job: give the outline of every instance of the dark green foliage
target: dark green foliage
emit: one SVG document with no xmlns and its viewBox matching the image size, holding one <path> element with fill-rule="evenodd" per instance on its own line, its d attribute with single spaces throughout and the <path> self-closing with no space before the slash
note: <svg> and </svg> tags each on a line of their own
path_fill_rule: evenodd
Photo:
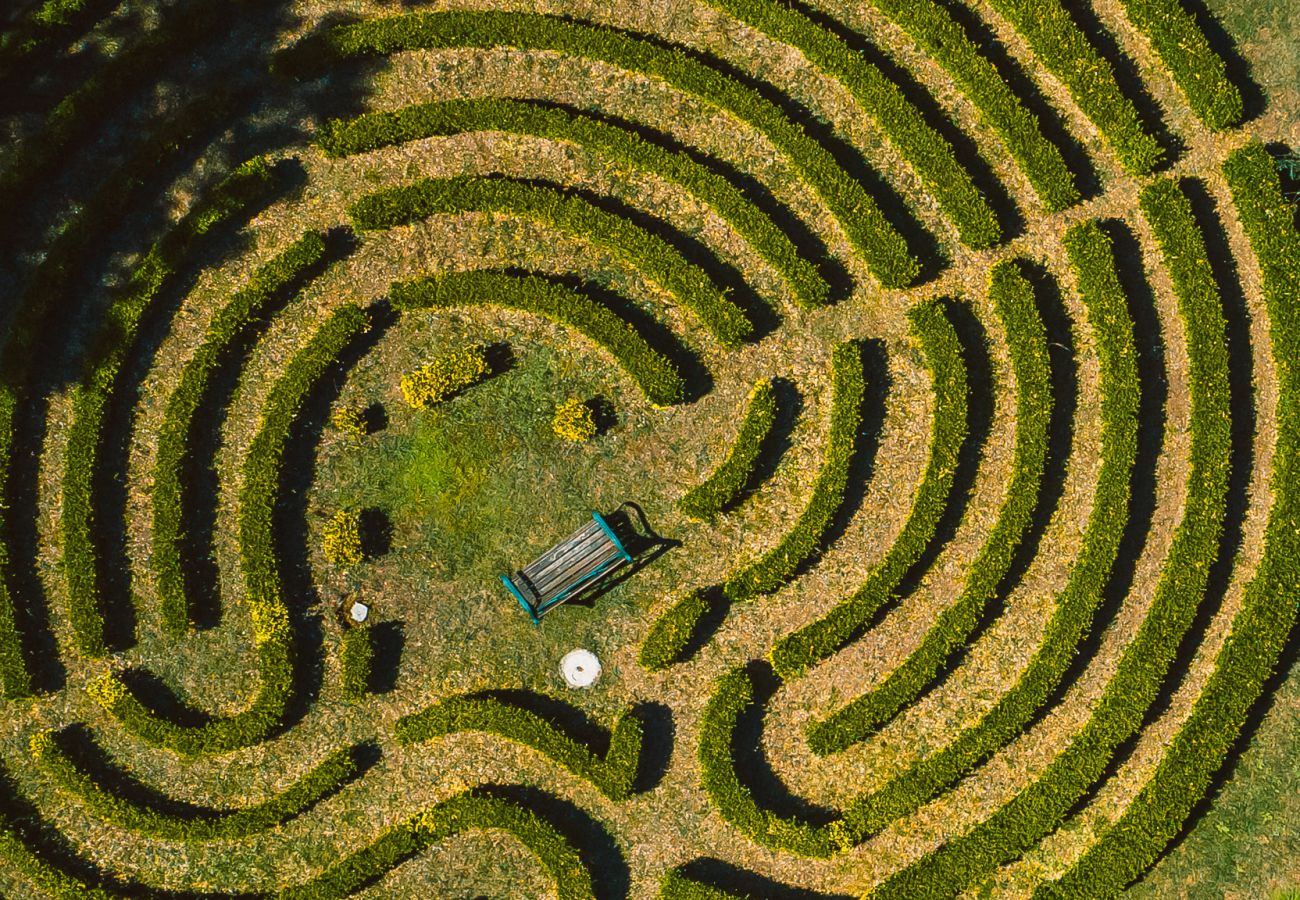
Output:
<svg viewBox="0 0 1300 900">
<path fill-rule="evenodd" d="M 632 325 L 586 295 L 536 275 L 521 276 L 486 270 L 441 273 L 392 285 L 389 296 L 394 308 L 401 310 L 450 308 L 473 305 L 499 306 L 536 314 L 576 330 L 611 354 L 642 391 L 648 401 L 657 406 L 667 406 L 681 401 L 685 388 L 684 380 L 673 363 L 651 347 Z"/>
<path fill-rule="evenodd" d="M 737 501 L 753 478 L 760 454 L 770 435 L 776 419 L 776 398 L 770 379 L 761 379 L 753 387 L 739 431 L 727 457 L 706 480 L 686 493 L 678 503 L 680 509 L 693 518 L 711 521 Z"/>
<path fill-rule="evenodd" d="M 777 590 L 797 571 L 798 567 L 817 553 L 828 528 L 845 499 L 850 467 L 857 448 L 862 409 L 866 391 L 861 348 L 855 341 L 835 345 L 832 355 L 832 395 L 831 421 L 821 469 L 811 488 L 809 501 L 799 519 L 775 547 L 728 577 L 722 590 L 729 600 L 740 601 Z"/>
<path fill-rule="evenodd" d="M 928 546 L 948 501 L 959 453 L 966 436 L 968 384 L 961 346 L 954 329 L 937 302 L 927 301 L 914 306 L 909 312 L 912 335 L 920 342 L 930 374 L 935 403 L 928 463 L 906 524 L 888 553 L 853 596 L 835 606 L 824 617 L 780 639 L 769 653 L 774 669 L 784 678 L 791 678 L 834 653 L 891 598 L 899 582 Z"/>
<path fill-rule="evenodd" d="M 251 323 L 258 321 L 265 307 L 295 284 L 325 256 L 324 235 L 309 230 L 296 242 L 260 268 L 212 319 L 202 344 L 186 364 L 166 406 L 157 437 L 157 448 L 153 473 L 151 548 L 164 629 L 175 636 L 185 632 L 190 620 L 181 550 L 185 541 L 184 482 L 189 440 L 194 421 L 222 355 Z"/>
<path fill-rule="evenodd" d="M 1149 174 L 1161 160 L 1163 151 L 1156 139 L 1145 131 L 1133 103 L 1121 93 L 1112 67 L 1093 47 L 1060 0 L 990 0 L 991 6 L 1009 19 L 1026 40 L 1044 66 L 1067 87 L 1076 103 L 1112 146 L 1126 172 L 1134 176 Z"/>
<path fill-rule="evenodd" d="M 680 661 L 683 654 L 699 626 L 701 620 L 712 607 L 708 591 L 700 589 L 690 592 L 658 617 L 650 628 L 642 644 L 639 654 L 639 665 L 650 671 L 661 671 Z"/>
<path fill-rule="evenodd" d="M 1152 776 L 1120 817 L 1058 882 L 1045 884 L 1034 896 L 1055 899 L 1113 896 L 1147 868 L 1177 834 L 1230 753 L 1250 710 L 1276 666 L 1296 619 L 1296 598 L 1300 590 L 1300 370 L 1300 240 L 1293 226 L 1294 210 L 1283 196 L 1270 156 L 1259 144 L 1252 144 L 1230 155 L 1223 167 L 1240 220 L 1262 271 L 1272 353 L 1278 373 L 1277 436 L 1270 480 L 1273 495 L 1262 556 L 1212 671 L 1182 727 L 1170 740 Z M 1142 206 L 1159 238 L 1187 320 L 1202 315 L 1215 322 L 1213 283 L 1204 263 L 1202 242 L 1184 199 L 1170 183 L 1159 183 L 1145 193 Z M 1207 391 L 1223 391 L 1205 374 Z"/>
<path fill-rule="evenodd" d="M 1205 125 L 1219 132 L 1240 124 L 1244 112 L 1243 98 L 1237 87 L 1228 79 L 1224 59 L 1215 52 L 1193 16 L 1179 0 L 1121 0 L 1134 25 L 1149 39 L 1173 78 L 1183 92 L 1191 108 Z"/>
<path fill-rule="evenodd" d="M 635 132 L 587 115 L 504 97 L 448 100 L 414 105 L 395 110 L 368 113 L 347 121 L 334 120 L 327 124 L 318 141 L 328 156 L 339 157 L 421 138 L 477 131 L 493 131 L 534 136 L 579 144 L 596 153 L 650 172 L 677 184 L 708 206 L 750 243 L 752 247 L 788 281 L 800 306 L 812 308 L 827 302 L 828 286 L 812 263 L 800 257 L 797 249 L 775 223 L 726 179 L 680 151 L 668 151 L 639 137 Z"/>
<path fill-rule="evenodd" d="M 843 169 L 829 152 L 806 134 L 804 128 L 755 91 L 683 51 L 597 25 L 526 13 L 459 11 L 402 15 L 341 26 L 286 52 L 276 67 L 286 72 L 323 71 L 332 60 L 364 58 L 417 49 L 508 46 L 523 49 L 543 49 L 599 61 L 665 81 L 677 89 L 718 106 L 762 133 L 791 163 L 828 206 L 875 277 L 890 288 L 910 285 L 921 271 L 902 238 L 886 220 L 878 205 Z"/>
<path fill-rule="evenodd" d="M 341 693 L 345 699 L 356 701 L 362 700 L 368 692 L 372 675 L 374 650 L 373 634 L 371 628 L 365 625 L 355 625 L 348 628 L 343 634 L 340 652 L 341 684 Z"/>
<path fill-rule="evenodd" d="M 682 873 L 680 869 L 675 868 L 669 870 L 662 876 L 657 900 L 752 900 L 748 895 L 737 895 L 699 882 Z"/>
<path fill-rule="evenodd" d="M 738 347 L 752 336 L 753 326 L 740 309 L 726 297 L 701 268 L 689 262 L 667 242 L 626 219 L 552 186 L 534 185 L 508 179 L 460 176 L 423 180 L 409 185 L 377 191 L 350 205 L 349 214 L 358 227 L 365 230 L 381 230 L 436 215 L 473 211 L 499 213 L 534 219 L 609 250 L 664 287 L 683 306 L 693 311 L 714 337 L 727 348 Z"/>
<path fill-rule="evenodd" d="M 60 746 L 60 736 L 42 731 L 32 738 L 31 747 L 33 759 L 44 775 L 55 783 L 60 791 L 75 798 L 96 817 L 133 832 L 162 840 L 196 843 L 236 839 L 264 832 L 288 821 L 340 787 L 357 774 L 356 752 L 350 748 L 330 754 L 284 791 L 261 803 L 238 809 L 193 808 L 184 814 L 143 804 L 134 797 L 100 783 Z"/>
<path fill-rule="evenodd" d="M 1002 235 L 995 213 L 956 158 L 952 145 L 926 123 L 919 110 L 907 100 L 900 89 L 878 68 L 863 59 L 833 33 L 815 24 L 802 14 L 771 0 L 709 0 L 710 3 L 779 41 L 797 47 L 816 68 L 838 80 L 849 91 L 912 168 L 957 230 L 963 243 L 972 248 L 988 248 L 1000 242 Z"/>
<path fill-rule="evenodd" d="M 1016 383 L 1016 437 L 1010 484 L 996 523 L 969 572 L 963 591 L 954 604 L 944 610 L 919 644 L 884 680 L 827 718 L 806 728 L 809 746 L 819 755 L 838 751 L 866 738 L 921 692 L 934 679 L 945 660 L 966 643 L 1011 564 L 1014 552 L 1031 520 L 1046 460 L 1047 432 L 1053 406 L 1045 329 L 1036 309 L 1033 290 L 1014 262 L 1003 262 L 992 269 L 989 294 L 1005 329 Z"/>
<path fill-rule="evenodd" d="M 150 248 L 131 276 L 124 294 L 112 302 L 88 355 L 82 379 L 72 396 L 73 413 L 63 465 L 60 528 L 63 544 L 64 571 L 68 589 L 68 618 L 78 651 L 91 657 L 107 652 L 98 583 L 99 569 L 95 536 L 97 528 L 93 480 L 99 461 L 100 440 L 120 368 L 129 359 L 141 317 L 174 277 L 197 240 L 214 227 L 245 212 L 267 193 L 272 181 L 269 164 L 260 157 L 243 164 Z"/>
<path fill-rule="evenodd" d="M 610 799 L 620 801 L 629 798 L 640 759 L 643 734 L 641 721 L 630 711 L 619 715 L 610 736 L 608 752 L 602 758 L 533 711 L 490 697 L 452 696 L 419 712 L 402 717 L 395 726 L 395 736 L 399 743 L 410 744 L 464 731 L 487 732 L 530 747 L 592 784 Z"/>
</svg>

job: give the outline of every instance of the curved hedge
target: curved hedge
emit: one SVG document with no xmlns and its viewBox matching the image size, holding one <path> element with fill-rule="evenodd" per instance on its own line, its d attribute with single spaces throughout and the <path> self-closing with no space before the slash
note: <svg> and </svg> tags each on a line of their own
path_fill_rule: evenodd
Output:
<svg viewBox="0 0 1300 900">
<path fill-rule="evenodd" d="M 638 656 L 639 664 L 649 671 L 655 672 L 664 670 L 681 661 L 703 618 L 713 606 L 708 590 L 698 589 L 688 593 L 656 618 L 643 641 Z"/>
<path fill-rule="evenodd" d="M 759 93 L 679 48 L 664 48 L 660 43 L 602 26 L 538 14 L 494 11 L 450 11 L 399 15 L 338 27 L 285 52 L 276 67 L 287 72 L 321 71 L 330 60 L 366 58 L 409 50 L 465 47 L 488 48 L 500 46 L 557 52 L 604 63 L 658 79 L 721 108 L 760 132 L 783 154 L 827 205 L 874 276 L 887 287 L 906 287 L 916 279 L 921 267 L 869 194 L 797 123 Z"/>
<path fill-rule="evenodd" d="M 770 0 L 706 0 L 711 4 L 777 40 L 798 48 L 816 68 L 840 82 L 868 114 L 880 130 L 912 168 L 958 232 L 963 243 L 978 250 L 999 244 L 1002 235 L 997 216 L 957 159 L 950 143 L 926 123 L 920 112 L 877 67 L 866 62 L 833 33 L 821 27 L 797 11 Z"/>
<path fill-rule="evenodd" d="M 135 797 L 102 784 L 60 746 L 58 737 L 50 732 L 37 732 L 30 741 L 31 755 L 38 768 L 65 794 L 76 799 L 98 818 L 133 832 L 162 840 L 196 843 L 243 838 L 275 828 L 298 815 L 351 780 L 359 771 L 355 748 L 349 748 L 330 754 L 282 792 L 261 803 L 236 809 L 187 808 L 184 813 L 154 808 L 141 802 Z M 118 769 L 119 777 L 130 780 L 130 776 Z M 142 789 L 137 782 L 134 793 Z"/>
<path fill-rule="evenodd" d="M 666 406 L 682 401 L 685 391 L 685 381 L 673 362 L 653 349 L 645 339 L 631 324 L 585 294 L 537 275 L 517 275 L 487 270 L 444 272 L 405 282 L 393 282 L 388 296 L 395 309 L 404 310 L 482 305 L 498 306 L 532 313 L 574 329 L 609 353 L 639 387 L 648 401 L 655 406 Z"/>
<path fill-rule="evenodd" d="M 691 489 L 678 501 L 679 509 L 693 518 L 712 521 L 721 513 L 737 502 L 753 478 L 760 454 L 772 431 L 776 418 L 776 397 L 770 379 L 760 379 L 751 390 L 738 433 L 725 459 L 702 483 Z"/>
<path fill-rule="evenodd" d="M 831 359 L 832 397 L 829 433 L 824 450 L 822 466 L 811 487 L 809 500 L 795 525 L 785 534 L 777 545 L 729 576 L 723 586 L 723 594 L 732 601 L 744 600 L 779 589 L 797 570 L 800 566 L 818 552 L 828 528 L 844 502 L 851 464 L 857 449 L 862 410 L 866 390 L 861 347 L 854 341 L 834 346 Z"/>
<path fill-rule="evenodd" d="M 641 721 L 629 710 L 618 717 L 610 734 L 608 750 L 603 758 L 535 712 L 489 696 L 459 696 L 446 698 L 419 712 L 400 717 L 394 728 L 395 739 L 402 744 L 411 744 L 466 731 L 476 731 L 494 734 L 536 750 L 593 785 L 611 800 L 622 801 L 630 796 L 640 759 L 643 736 Z"/>
<path fill-rule="evenodd" d="M 1075 655 L 1077 646 L 1090 625 L 1119 550 L 1119 544 L 1129 517 L 1130 485 L 1136 456 L 1139 386 L 1132 322 L 1115 267 L 1110 239 L 1095 222 L 1087 221 L 1071 228 L 1064 239 L 1100 359 L 1101 427 L 1101 465 L 1081 546 L 1041 642 L 1018 680 L 986 713 L 943 748 L 921 758 L 880 788 L 853 799 L 844 811 L 842 844 L 854 845 L 893 821 L 914 811 L 1019 733 L 1056 689 Z"/>
<path fill-rule="evenodd" d="M 279 573 L 274 547 L 272 521 L 279 490 L 281 456 L 292 425 L 309 391 L 350 343 L 368 327 L 368 317 L 360 307 L 349 303 L 337 309 L 284 366 L 263 407 L 261 425 L 248 449 L 242 468 L 243 479 L 239 497 L 238 535 L 247 602 L 252 619 L 261 684 L 251 704 L 237 714 L 209 719 L 200 725 L 182 725 L 162 717 L 141 702 L 117 673 L 110 671 L 91 682 L 88 689 L 96 701 L 129 732 L 151 744 L 188 756 L 215 754 L 250 746 L 265 740 L 280 723 L 293 693 L 295 660 L 289 613 L 281 595 Z"/>
<path fill-rule="evenodd" d="M 1117 747 L 1138 731 L 1197 612 L 1222 537 L 1231 454 L 1231 420 L 1225 323 L 1204 242 L 1187 201 L 1172 181 L 1158 181 L 1142 192 L 1141 205 L 1156 233 L 1170 271 L 1187 335 L 1191 405 L 1191 462 L 1183 514 L 1165 558 L 1148 612 L 1132 641 L 1124 649 L 1111 678 L 1085 726 L 1035 780 L 984 822 L 926 855 L 879 886 L 871 896 L 913 898 L 919 886 L 957 891 L 1028 848 L 1062 821 L 1079 798 L 1103 775 Z"/>
<path fill-rule="evenodd" d="M 934 679 L 946 659 L 966 643 L 1010 567 L 1015 552 L 1032 518 L 1046 461 L 1048 427 L 1053 406 L 1045 329 L 1037 311 L 1032 287 L 1012 261 L 995 265 L 990 278 L 989 295 L 1006 332 L 1016 387 L 1015 440 L 1011 479 L 995 525 L 969 572 L 961 596 L 940 614 L 918 646 L 884 680 L 822 721 L 813 723 L 806 729 L 809 745 L 818 755 L 841 750 L 864 739 L 920 694 Z"/>
<path fill-rule="evenodd" d="M 804 259 L 785 233 L 724 176 L 717 174 L 682 151 L 669 151 L 640 137 L 635 131 L 606 122 L 586 113 L 575 113 L 526 101 L 502 98 L 476 98 L 428 102 L 390 111 L 369 112 L 347 121 L 332 120 L 323 129 L 317 141 L 327 156 L 338 157 L 423 138 L 481 131 L 495 131 L 569 142 L 664 178 L 682 187 L 722 218 L 787 280 L 799 305 L 811 309 L 826 303 L 830 289 L 814 264 Z"/>
<path fill-rule="evenodd" d="M 925 470 L 905 526 L 886 555 L 854 595 L 838 604 L 820 619 L 781 638 L 768 654 L 778 675 L 789 680 L 835 652 L 887 602 L 906 573 L 918 561 L 933 537 L 947 503 L 960 451 L 966 437 L 968 385 L 961 345 L 953 328 L 937 301 L 924 301 L 908 311 L 913 337 L 920 343 L 930 375 L 935 404 L 930 433 L 930 448 Z"/>
<path fill-rule="evenodd" d="M 1156 139 L 1145 131 L 1133 103 L 1120 91 L 1113 68 L 1094 48 L 1060 0 L 988 0 L 995 9 L 1006 17 L 1023 36 L 1043 65 L 1066 86 L 1078 107 L 1098 129 L 1115 151 L 1125 171 L 1134 176 L 1149 174 L 1160 162 L 1165 152 Z"/>
<path fill-rule="evenodd" d="M 209 389 L 209 384 L 223 356 L 250 326 L 259 321 L 267 305 L 301 283 L 306 273 L 324 258 L 326 247 L 322 233 L 310 231 L 260 268 L 250 278 L 213 317 L 201 345 L 186 364 L 176 386 L 167 401 L 158 433 L 151 496 L 152 517 L 151 548 L 163 627 L 172 635 L 184 634 L 190 623 L 182 549 L 185 539 L 184 480 L 193 422 Z"/>
<path fill-rule="evenodd" d="M 457 176 L 446 178 L 433 178 L 398 187 L 380 190 L 353 203 L 347 211 L 359 228 L 371 231 L 393 227 L 438 214 L 489 212 L 530 218 L 611 251 L 663 286 L 682 305 L 692 311 L 718 341 L 728 348 L 738 347 L 753 335 L 753 326 L 741 310 L 710 279 L 707 274 L 661 238 L 622 217 L 598 208 L 579 196 L 568 195 L 559 187 L 531 184 L 504 178 Z"/>
</svg>

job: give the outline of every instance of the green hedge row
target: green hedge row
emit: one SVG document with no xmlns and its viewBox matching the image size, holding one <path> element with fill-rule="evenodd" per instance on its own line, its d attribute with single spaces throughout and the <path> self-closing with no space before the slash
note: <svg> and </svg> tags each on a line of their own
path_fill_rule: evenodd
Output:
<svg viewBox="0 0 1300 900">
<path fill-rule="evenodd" d="M 688 593 L 657 618 L 651 626 L 640 648 L 638 659 L 642 667 L 653 672 L 665 670 L 682 659 L 682 655 L 695 633 L 701 620 L 713 606 L 708 591 L 703 589 L 697 589 Z"/>
<path fill-rule="evenodd" d="M 738 895 L 699 882 L 682 873 L 679 869 L 675 868 L 667 871 L 661 878 L 657 900 L 752 900 L 748 895 Z"/>
<path fill-rule="evenodd" d="M 699 520 L 711 521 L 737 501 L 752 479 L 762 450 L 775 424 L 777 408 L 775 393 L 770 379 L 760 379 L 752 388 L 737 436 L 726 458 L 705 481 L 688 491 L 678 502 L 679 508 L 688 515 Z"/>
<path fill-rule="evenodd" d="M 685 392 L 685 381 L 673 362 L 656 351 L 632 325 L 587 295 L 535 275 L 515 275 L 488 270 L 442 272 L 407 282 L 394 282 L 388 295 L 394 308 L 404 310 L 482 305 L 499 306 L 535 314 L 574 329 L 608 352 L 634 381 L 651 404 L 662 407 L 681 402 Z"/>
<path fill-rule="evenodd" d="M 488 212 L 530 218 L 604 248 L 639 269 L 673 295 L 680 304 L 695 313 L 712 335 L 726 347 L 737 348 L 753 335 L 753 326 L 746 316 L 704 272 L 664 240 L 619 215 L 601 209 L 556 187 L 529 184 L 509 179 L 466 176 L 422 180 L 409 185 L 380 190 L 357 201 L 349 207 L 349 214 L 359 228 L 372 231 L 397 226 L 438 214 Z"/>
<path fill-rule="evenodd" d="M 364 625 L 355 625 L 348 628 L 343 634 L 340 651 L 341 693 L 345 699 L 354 701 L 363 700 L 369 689 L 373 672 L 374 643 L 372 629 Z"/>
<path fill-rule="evenodd" d="M 990 0 L 991 5 L 1010 21 L 1023 36 L 1044 66 L 1065 85 L 1081 110 L 1093 123 L 1114 149 L 1124 169 L 1131 175 L 1140 176 L 1150 173 L 1162 159 L 1163 151 L 1155 137 L 1145 131 L 1133 103 L 1120 91 L 1113 69 L 1091 44 L 1060 0 Z"/>
<path fill-rule="evenodd" d="M 957 230 L 964 245 L 979 249 L 997 245 L 1003 236 L 995 213 L 959 162 L 950 143 L 926 123 L 920 112 L 903 94 L 899 87 L 831 32 L 819 26 L 799 12 L 771 0 L 707 0 L 712 4 L 770 37 L 798 48 L 816 68 L 837 80 L 854 97 L 893 146 L 909 164 Z"/>
<path fill-rule="evenodd" d="M 978 47 L 942 5 L 931 0 L 872 0 L 873 4 L 910 35 L 957 83 L 979 112 L 986 124 L 998 134 L 1048 211 L 1057 213 L 1079 201 L 1080 195 L 1060 150 L 1041 133 L 1036 116 L 1025 107 L 996 69 L 980 52 Z"/>
<path fill-rule="evenodd" d="M 101 605 L 96 534 L 98 529 L 93 482 L 100 464 L 101 434 L 111 405 L 119 370 L 130 358 L 141 317 L 175 277 L 198 239 L 217 225 L 248 213 L 268 192 L 273 183 L 270 166 L 264 158 L 256 158 L 240 166 L 150 248 L 133 271 L 123 294 L 110 303 L 87 357 L 80 383 L 72 393 L 72 420 L 69 426 L 61 483 L 60 530 L 67 592 L 68 621 L 78 651 L 89 656 L 100 656 L 107 651 Z"/>
<path fill-rule="evenodd" d="M 1198 610 L 1222 535 L 1231 458 L 1231 415 L 1224 317 L 1204 242 L 1187 201 L 1172 181 L 1155 182 L 1144 191 L 1139 201 L 1155 232 L 1171 276 L 1187 335 L 1191 408 L 1191 462 L 1183 514 L 1164 562 L 1146 617 L 1118 661 L 1114 675 L 1092 709 L 1090 720 L 1037 778 L 989 818 L 885 881 L 872 896 L 911 898 L 920 885 L 954 893 L 1021 853 L 1055 828 L 1106 769 L 1117 747 L 1138 731 Z"/>
<path fill-rule="evenodd" d="M 110 671 L 92 682 L 88 688 L 94 697 L 125 729 L 146 742 L 188 756 L 216 754 L 250 746 L 264 740 L 282 720 L 293 691 L 295 656 L 288 609 L 283 601 L 273 539 L 272 515 L 278 498 L 282 453 L 291 427 L 308 393 L 347 346 L 368 327 L 367 314 L 359 307 L 348 303 L 336 310 L 284 367 L 263 406 L 261 425 L 249 447 L 242 468 L 238 524 L 241 569 L 245 580 L 246 602 L 251 613 L 261 684 L 253 702 L 238 714 L 211 719 L 198 726 L 181 725 L 157 715 L 132 693 L 119 674 Z"/>
<path fill-rule="evenodd" d="M 270 830 L 293 818 L 342 786 L 359 772 L 355 752 L 352 747 L 332 753 L 281 793 L 259 804 L 237 809 L 194 808 L 183 814 L 154 808 L 100 783 L 61 746 L 57 734 L 40 731 L 32 737 L 30 744 L 32 758 L 40 770 L 63 793 L 74 797 L 96 817 L 133 832 L 162 840 L 192 843 L 238 839 Z"/>
<path fill-rule="evenodd" d="M 747 240 L 757 253 L 784 276 L 800 306 L 811 309 L 827 302 L 829 288 L 814 264 L 800 256 L 798 250 L 777 225 L 726 178 L 709 170 L 685 152 L 666 150 L 641 138 L 632 130 L 611 124 L 585 113 L 573 113 L 532 102 L 501 98 L 475 98 L 432 102 L 408 106 L 398 110 L 367 113 L 348 121 L 334 120 L 325 126 L 318 141 L 327 156 L 338 157 L 423 138 L 479 131 L 499 131 L 574 143 L 624 164 L 645 170 L 679 185 L 711 209 Z"/>
<path fill-rule="evenodd" d="M 828 717 L 806 728 L 810 748 L 820 756 L 842 750 L 866 738 L 915 698 L 935 677 L 946 659 L 966 643 L 1007 572 L 1034 511 L 1046 459 L 1048 427 L 1053 406 L 1045 329 L 1037 310 L 1033 290 L 1015 262 L 1007 261 L 993 267 L 988 294 L 1005 330 L 1016 386 L 1016 426 L 1011 479 L 996 522 L 969 573 L 962 593 L 953 604 L 941 612 L 918 646 L 885 679 Z"/>
<path fill-rule="evenodd" d="M 394 731 L 398 743 L 409 744 L 466 731 L 491 733 L 534 749 L 593 785 L 611 800 L 621 801 L 630 797 L 641 754 L 643 730 L 640 720 L 629 710 L 617 718 L 610 736 L 608 750 L 603 758 L 533 711 L 490 697 L 461 696 L 447 697 L 424 710 L 399 718 Z"/>
<path fill-rule="evenodd" d="M 1177 0 L 1121 0 L 1131 21 L 1150 41 L 1197 116 L 1211 129 L 1222 131 L 1240 124 L 1245 110 L 1240 90 L 1227 78 L 1225 61 L 1212 47 L 1191 13 Z"/>
<path fill-rule="evenodd" d="M 156 460 L 153 470 L 151 547 L 163 628 L 172 635 L 181 635 L 191 624 L 182 551 L 186 539 L 184 487 L 192 428 L 220 359 L 234 341 L 253 323 L 259 321 L 266 306 L 302 281 L 306 273 L 324 258 L 327 246 L 321 233 L 309 230 L 297 241 L 261 267 L 251 277 L 212 318 L 200 347 L 186 364 L 175 388 L 167 401 L 157 437 Z"/>
<path fill-rule="evenodd" d="M 829 430 L 820 471 L 811 488 L 811 496 L 799 519 L 776 546 L 729 576 L 723 586 L 723 593 L 730 601 L 740 601 L 776 591 L 793 575 L 800 565 L 817 553 L 829 526 L 844 502 L 851 464 L 857 449 L 866 388 L 861 346 L 854 341 L 835 345 L 832 354 L 832 399 Z"/>
<path fill-rule="evenodd" d="M 1136 452 L 1139 387 L 1132 322 L 1115 267 L 1110 240 L 1095 222 L 1087 221 L 1068 230 L 1065 241 L 1099 357 L 1101 408 L 1101 466 L 1082 543 L 1064 589 L 1059 593 L 1043 639 L 1018 681 L 980 718 L 940 750 L 923 757 L 880 788 L 854 798 L 844 810 L 844 844 L 854 845 L 902 816 L 913 812 L 1018 734 L 1058 686 L 1092 620 L 1116 557 L 1128 517 L 1131 481 Z"/>
<path fill-rule="evenodd" d="M 1270 155 L 1254 143 L 1230 155 L 1223 167 L 1238 215 L 1262 271 L 1272 354 L 1278 377 L 1277 434 L 1270 478 L 1273 499 L 1265 534 L 1264 552 L 1209 678 L 1183 726 L 1171 740 L 1151 778 L 1121 816 L 1059 881 L 1045 886 L 1034 896 L 1048 898 L 1113 896 L 1149 866 L 1179 832 L 1231 750 L 1248 713 L 1277 664 L 1296 619 L 1296 598 L 1300 593 L 1300 239 L 1293 225 L 1295 209 L 1285 199 Z M 1173 276 L 1186 280 L 1185 301 L 1214 320 L 1216 313 L 1209 309 L 1213 284 L 1197 251 L 1202 246 L 1181 196 L 1167 199 L 1157 194 L 1144 204 L 1155 228 L 1159 220 L 1161 244 Z"/>
<path fill-rule="evenodd" d="M 678 90 L 714 104 L 762 133 L 782 153 L 827 205 L 874 276 L 888 287 L 905 287 L 915 280 L 921 269 L 904 241 L 862 186 L 847 175 L 834 157 L 775 105 L 760 94 L 681 49 L 663 47 L 657 40 L 639 38 L 607 27 L 536 14 L 492 11 L 403 14 L 339 27 L 289 50 L 279 58 L 277 68 L 290 74 L 322 71 L 330 60 L 371 57 L 407 50 L 466 47 L 488 48 L 502 46 L 561 53 L 605 63 L 666 82 Z"/>
<path fill-rule="evenodd" d="M 349 896 L 373 879 L 389 871 L 411 856 L 432 845 L 457 835 L 473 831 L 498 830 L 511 834 L 534 854 L 554 883 L 559 900 L 594 900 L 595 894 L 590 874 L 579 853 L 556 828 L 531 811 L 500 798 L 464 793 L 452 797 L 386 830 L 369 846 L 345 858 L 308 882 L 281 890 L 277 896 L 283 900 L 332 900 Z"/>
<path fill-rule="evenodd" d="M 824 617 L 778 640 L 769 654 L 774 668 L 781 677 L 789 680 L 840 649 L 893 595 L 895 588 L 928 546 L 947 505 L 960 450 L 967 433 L 968 384 L 960 341 L 938 302 L 927 301 L 914 306 L 908 313 L 912 335 L 920 343 L 931 379 L 934 408 L 926 468 L 904 528 L 885 557 L 853 596 L 835 606 Z"/>
</svg>

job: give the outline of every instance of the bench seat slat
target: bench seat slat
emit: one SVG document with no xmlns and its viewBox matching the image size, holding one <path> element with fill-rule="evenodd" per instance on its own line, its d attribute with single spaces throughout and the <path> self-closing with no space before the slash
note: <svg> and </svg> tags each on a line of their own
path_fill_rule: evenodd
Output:
<svg viewBox="0 0 1300 900">
<path fill-rule="evenodd" d="M 604 535 L 597 533 L 565 547 L 565 551 L 552 557 L 544 562 L 540 560 L 528 566 L 523 570 L 528 577 L 536 582 L 540 578 L 546 577 L 548 573 L 557 569 L 568 567 L 576 559 L 580 559 L 597 550 L 613 546 Z"/>
<path fill-rule="evenodd" d="M 500 578 L 529 614 L 535 624 L 550 609 L 579 594 L 589 586 L 603 579 L 607 573 L 632 560 L 619 539 L 600 515 L 593 511 L 591 520 L 521 569 Z"/>
<path fill-rule="evenodd" d="M 583 577 L 587 572 L 602 565 L 619 554 L 613 547 L 593 547 L 582 555 L 573 557 L 563 565 L 552 568 L 545 576 L 539 579 L 529 579 L 540 595 L 545 596 L 553 593 L 558 589 Z"/>
</svg>

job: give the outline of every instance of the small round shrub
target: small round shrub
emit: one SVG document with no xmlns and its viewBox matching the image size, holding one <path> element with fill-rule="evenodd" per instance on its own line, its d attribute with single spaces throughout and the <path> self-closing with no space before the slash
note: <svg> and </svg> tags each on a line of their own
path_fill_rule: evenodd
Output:
<svg viewBox="0 0 1300 900">
<path fill-rule="evenodd" d="M 351 438 L 358 439 L 367 435 L 367 425 L 364 408 L 361 404 L 352 403 L 339 405 L 333 410 L 330 420 L 333 427 L 341 433 Z"/>
<path fill-rule="evenodd" d="M 571 442 L 582 443 L 590 440 L 598 433 L 593 412 L 589 404 L 573 398 L 569 398 L 558 405 L 552 423 L 552 428 L 556 435 Z"/>
<path fill-rule="evenodd" d="M 441 402 L 480 381 L 491 372 L 485 349 L 482 345 L 471 345 L 446 354 L 404 376 L 401 380 L 400 387 L 404 399 L 412 408 L 423 409 Z"/>
<path fill-rule="evenodd" d="M 362 561 L 363 556 L 362 542 L 360 532 L 360 516 L 358 512 L 350 510 L 338 510 L 323 529 L 323 554 L 330 563 L 341 566 L 354 565 Z"/>
</svg>

